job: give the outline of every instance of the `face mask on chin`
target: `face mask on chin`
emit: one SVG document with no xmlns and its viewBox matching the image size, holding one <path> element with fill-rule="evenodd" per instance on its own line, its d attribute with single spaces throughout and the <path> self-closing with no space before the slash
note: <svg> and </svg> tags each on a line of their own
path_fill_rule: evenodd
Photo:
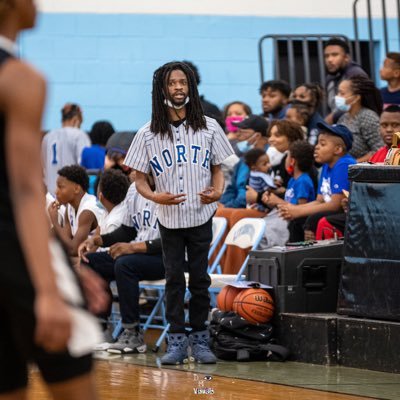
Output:
<svg viewBox="0 0 400 400">
<path fill-rule="evenodd" d="M 348 112 L 350 109 L 351 107 L 352 106 L 346 103 L 346 98 L 345 98 L 341 96 L 335 96 L 335 105 L 338 110 L 344 112 Z"/>
<path fill-rule="evenodd" d="M 176 109 L 174 110 L 179 110 L 186 106 L 189 102 L 190 101 L 189 97 L 190 96 L 186 97 L 184 103 L 181 105 L 177 105 L 173 103 L 168 99 L 164 99 L 164 104 L 171 108 Z"/>
</svg>

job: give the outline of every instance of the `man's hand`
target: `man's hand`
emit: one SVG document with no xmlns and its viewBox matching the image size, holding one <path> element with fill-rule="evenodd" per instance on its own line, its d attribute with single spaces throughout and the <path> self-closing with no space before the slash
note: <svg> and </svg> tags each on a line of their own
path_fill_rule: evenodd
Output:
<svg viewBox="0 0 400 400">
<path fill-rule="evenodd" d="M 110 256 L 115 259 L 123 255 L 136 253 L 134 243 L 116 243 L 111 246 L 110 245 L 109 252 Z"/>
<path fill-rule="evenodd" d="M 99 246 L 101 246 L 102 242 L 101 237 L 97 235 L 87 239 L 79 245 L 78 250 L 78 254 L 79 258 L 83 260 L 84 262 L 88 262 L 88 258 L 87 260 L 86 255 L 88 253 L 95 252 Z"/>
<path fill-rule="evenodd" d="M 89 268 L 84 266 L 81 266 L 78 271 L 78 273 L 88 304 L 89 311 L 90 311 L 94 314 L 98 314 L 106 310 L 111 299 L 106 289 L 107 288 L 107 284 L 102 278 Z"/>
<path fill-rule="evenodd" d="M 177 195 L 167 192 L 163 192 L 159 193 L 154 193 L 152 200 L 156 203 L 158 204 L 169 205 L 176 205 L 186 201 L 186 194 L 177 194 Z"/>
<path fill-rule="evenodd" d="M 35 343 L 50 352 L 59 352 L 65 350 L 69 339 L 71 335 L 71 318 L 67 306 L 57 293 L 47 293 L 41 294 L 40 292 L 36 295 L 35 304 L 36 327 L 35 332 Z"/>
<path fill-rule="evenodd" d="M 209 204 L 219 200 L 220 199 L 222 195 L 222 191 L 218 191 L 213 187 L 209 187 L 197 194 L 201 197 L 200 198 L 202 204 Z"/>
</svg>

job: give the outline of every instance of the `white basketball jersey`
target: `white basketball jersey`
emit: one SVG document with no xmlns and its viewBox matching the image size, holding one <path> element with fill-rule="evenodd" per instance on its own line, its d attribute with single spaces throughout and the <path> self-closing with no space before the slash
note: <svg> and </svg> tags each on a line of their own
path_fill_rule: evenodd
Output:
<svg viewBox="0 0 400 400">
<path fill-rule="evenodd" d="M 44 173 L 44 180 L 48 191 L 54 195 L 56 187 L 56 183 L 58 175 L 57 171 L 65 166 L 80 164 L 81 160 L 81 156 L 83 148 L 92 145 L 89 136 L 83 131 L 79 129 L 71 127 L 64 127 L 50 132 L 45 135 L 42 142 L 42 158 Z"/>
<path fill-rule="evenodd" d="M 82 212 L 87 210 L 92 212 L 95 216 L 98 222 L 101 221 L 103 211 L 97 204 L 96 197 L 87 193 L 82 197 L 82 198 L 77 211 L 69 204 L 67 206 L 67 216 L 70 224 L 72 236 L 76 236 L 75 235 L 78 229 L 79 218 Z"/>
</svg>

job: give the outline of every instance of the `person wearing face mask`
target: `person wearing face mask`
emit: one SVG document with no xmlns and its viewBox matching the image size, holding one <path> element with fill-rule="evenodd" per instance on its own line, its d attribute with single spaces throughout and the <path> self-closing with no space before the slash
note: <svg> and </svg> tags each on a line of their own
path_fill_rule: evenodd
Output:
<svg viewBox="0 0 400 400">
<path fill-rule="evenodd" d="M 51 131 L 45 135 L 42 141 L 42 159 L 44 171 L 44 180 L 48 191 L 53 195 L 55 194 L 57 177 L 58 177 L 58 170 L 68 165 L 81 164 L 81 160 L 82 152 L 85 147 L 90 147 L 91 143 L 88 134 L 81 130 L 80 127 L 83 121 L 82 112 L 79 105 L 72 103 L 66 103 L 61 111 L 62 119 L 62 127 Z"/>
<path fill-rule="evenodd" d="M 224 189 L 228 188 L 232 181 L 235 167 L 239 162 L 243 151 L 238 148 L 238 140 L 237 136 L 238 128 L 235 124 L 242 121 L 249 116 L 252 112 L 251 108 L 245 103 L 239 101 L 235 101 L 228 104 L 224 107 L 223 116 L 225 124 L 225 130 L 228 139 L 235 153 L 225 159 L 221 165 L 221 168 L 223 172 L 225 181 L 225 185 Z"/>
<path fill-rule="evenodd" d="M 379 117 L 382 111 L 382 99 L 379 91 L 371 80 L 361 75 L 358 75 L 342 81 L 339 86 L 338 93 L 335 99 L 336 108 L 344 113 L 339 119 L 337 123 L 347 127 L 353 133 L 353 145 L 349 153 L 360 162 L 368 161 L 373 154 L 384 144 L 379 133 Z"/>
</svg>

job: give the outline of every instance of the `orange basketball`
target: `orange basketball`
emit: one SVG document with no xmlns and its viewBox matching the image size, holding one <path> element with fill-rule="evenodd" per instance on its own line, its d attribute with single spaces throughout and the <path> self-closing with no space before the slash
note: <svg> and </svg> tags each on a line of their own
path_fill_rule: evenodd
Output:
<svg viewBox="0 0 400 400">
<path fill-rule="evenodd" d="M 226 285 L 228 286 L 224 286 L 220 292 L 217 297 L 217 308 L 221 310 L 222 311 L 232 311 L 233 302 L 236 297 L 242 290 L 242 289 L 234 287 L 235 286 Z"/>
<path fill-rule="evenodd" d="M 234 299 L 232 310 L 252 324 L 268 322 L 272 317 L 274 312 L 274 303 L 272 298 L 268 292 L 263 289 L 245 289 Z"/>
</svg>

